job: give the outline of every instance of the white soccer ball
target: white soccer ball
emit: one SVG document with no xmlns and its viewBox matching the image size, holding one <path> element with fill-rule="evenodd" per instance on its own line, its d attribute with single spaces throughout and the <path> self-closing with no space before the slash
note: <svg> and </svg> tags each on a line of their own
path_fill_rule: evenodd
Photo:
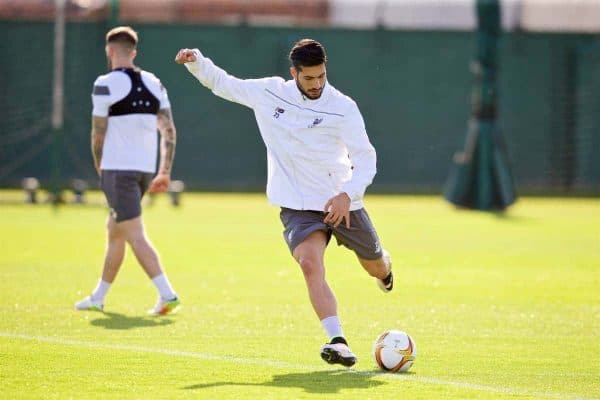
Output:
<svg viewBox="0 0 600 400">
<path fill-rule="evenodd" d="M 390 330 L 380 335 L 376 340 L 373 346 L 373 356 L 378 366 L 385 371 L 392 372 L 406 372 L 413 364 L 416 357 L 416 344 L 409 335 L 402 331 Z"/>
</svg>

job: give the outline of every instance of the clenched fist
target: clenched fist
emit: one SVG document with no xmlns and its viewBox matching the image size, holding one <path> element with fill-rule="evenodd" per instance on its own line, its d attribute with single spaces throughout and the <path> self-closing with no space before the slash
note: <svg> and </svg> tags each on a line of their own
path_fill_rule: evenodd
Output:
<svg viewBox="0 0 600 400">
<path fill-rule="evenodd" d="M 184 49 L 179 50 L 175 58 L 175 62 L 179 64 L 185 64 L 183 63 L 193 62 L 197 60 L 195 52 L 191 49 L 184 48 Z"/>
</svg>

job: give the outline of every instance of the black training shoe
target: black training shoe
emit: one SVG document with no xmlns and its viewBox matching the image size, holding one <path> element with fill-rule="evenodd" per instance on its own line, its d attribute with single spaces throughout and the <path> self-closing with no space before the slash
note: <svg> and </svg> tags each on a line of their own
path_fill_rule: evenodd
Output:
<svg viewBox="0 0 600 400">
<path fill-rule="evenodd" d="M 392 263 L 390 254 L 384 249 L 382 257 L 388 262 L 386 262 L 389 266 L 389 272 L 388 276 L 384 279 L 376 279 L 376 282 L 379 288 L 384 292 L 390 292 L 393 288 L 393 280 Z"/>
<path fill-rule="evenodd" d="M 322 346 L 320 352 L 321 358 L 325 361 L 330 364 L 340 364 L 347 367 L 351 367 L 357 362 L 357 358 L 347 345 L 343 343 L 327 343 Z"/>
<path fill-rule="evenodd" d="M 380 289 L 384 292 L 388 292 L 392 291 L 393 287 L 393 274 L 391 270 L 389 274 L 384 280 L 378 279 L 376 279 L 377 284 Z"/>
</svg>

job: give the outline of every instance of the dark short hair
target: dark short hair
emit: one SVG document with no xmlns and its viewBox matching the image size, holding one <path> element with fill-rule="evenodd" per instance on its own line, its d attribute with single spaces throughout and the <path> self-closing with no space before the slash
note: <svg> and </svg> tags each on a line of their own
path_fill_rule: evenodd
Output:
<svg viewBox="0 0 600 400">
<path fill-rule="evenodd" d="M 116 43 L 123 44 L 131 48 L 135 48 L 138 42 L 138 37 L 137 33 L 131 27 L 127 26 L 120 26 L 110 30 L 106 35 L 106 43 Z"/>
<path fill-rule="evenodd" d="M 302 39 L 295 43 L 289 54 L 289 59 L 291 63 L 297 70 L 301 70 L 303 66 L 314 66 L 326 63 L 327 59 L 325 48 L 318 42 L 312 39 Z"/>
</svg>

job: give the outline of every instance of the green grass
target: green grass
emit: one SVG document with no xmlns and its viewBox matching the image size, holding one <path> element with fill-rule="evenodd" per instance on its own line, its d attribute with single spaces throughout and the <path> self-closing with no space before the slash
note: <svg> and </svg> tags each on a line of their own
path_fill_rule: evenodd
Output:
<svg viewBox="0 0 600 400">
<path fill-rule="evenodd" d="M 383 295 L 346 249 L 331 245 L 326 255 L 327 277 L 337 296 L 344 329 L 359 360 L 352 372 L 325 365 L 317 352 L 326 339 L 308 301 L 303 280 L 282 239 L 278 210 L 268 205 L 263 195 L 186 194 L 179 209 L 170 207 L 165 196 L 143 211 L 147 229 L 184 304 L 179 315 L 153 319 L 144 313 L 155 302 L 155 290 L 129 251 L 121 272 L 107 297 L 105 313 L 72 311 L 73 303 L 89 293 L 99 277 L 105 242 L 104 222 L 107 212 L 100 206 L 66 206 L 56 210 L 46 205 L 0 204 L 0 381 L 0 399 L 44 398 L 49 399 L 186 399 L 469 399 L 600 398 L 600 199 L 522 199 L 505 215 L 455 210 L 438 197 L 367 196 L 367 206 L 381 238 L 394 257 L 396 287 L 392 293 Z M 409 374 L 378 374 L 370 352 L 374 338 L 387 329 L 405 329 L 416 341 L 419 356 Z"/>
</svg>

